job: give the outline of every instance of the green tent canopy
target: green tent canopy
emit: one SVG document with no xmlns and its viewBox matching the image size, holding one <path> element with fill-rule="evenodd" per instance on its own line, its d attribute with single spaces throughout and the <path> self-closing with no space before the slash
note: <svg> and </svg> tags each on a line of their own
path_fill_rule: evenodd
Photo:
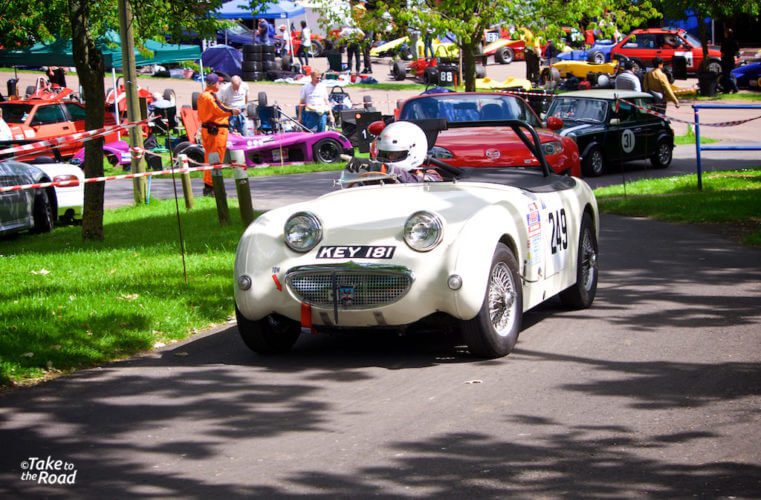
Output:
<svg viewBox="0 0 761 500">
<path fill-rule="evenodd" d="M 72 44 L 70 40 L 59 40 L 49 44 L 38 43 L 28 49 L 18 50 L 0 50 L 0 67 L 21 66 L 62 66 L 71 67 L 75 66 L 72 51 Z M 201 59 L 201 50 L 199 46 L 160 43 L 149 39 L 144 44 L 144 48 L 153 54 L 143 53 L 139 50 L 135 50 L 136 66 L 142 66 L 157 64 L 165 64 L 197 60 Z M 122 54 L 118 34 L 114 32 L 110 32 L 97 43 L 103 54 L 105 69 L 109 70 L 122 67 Z"/>
</svg>

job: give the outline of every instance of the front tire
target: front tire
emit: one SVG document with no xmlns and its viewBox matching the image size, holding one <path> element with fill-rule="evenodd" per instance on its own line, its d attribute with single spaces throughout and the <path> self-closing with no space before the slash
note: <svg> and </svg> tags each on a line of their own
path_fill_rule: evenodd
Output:
<svg viewBox="0 0 761 500">
<path fill-rule="evenodd" d="M 499 243 L 493 257 L 484 299 L 481 309 L 473 319 L 461 322 L 461 331 L 471 353 L 475 356 L 486 358 L 503 357 L 511 352 L 517 341 L 520 330 L 522 317 L 522 287 L 518 270 L 518 265 L 512 252 L 506 245 Z"/>
<path fill-rule="evenodd" d="M 339 159 L 343 151 L 341 144 L 333 138 L 326 138 L 317 142 L 313 147 L 313 160 L 317 162 L 317 163 L 328 164 L 336 163 Z"/>
<path fill-rule="evenodd" d="M 598 248 L 597 241 L 590 213 L 584 213 L 579 233 L 579 241 L 577 249 L 577 275 L 575 284 L 560 293 L 560 300 L 565 306 L 575 309 L 582 309 L 590 307 L 594 300 L 598 281 L 598 266 L 597 262 Z"/>
<path fill-rule="evenodd" d="M 602 175 L 605 170 L 604 158 L 601 149 L 596 145 L 590 148 L 584 158 L 582 166 L 583 173 L 585 176 L 596 177 Z"/>
<path fill-rule="evenodd" d="M 395 81 L 401 81 L 405 79 L 407 71 L 406 64 L 401 61 L 396 61 L 392 68 L 392 75 Z"/>
<path fill-rule="evenodd" d="M 296 322 L 287 318 L 274 314 L 257 321 L 246 319 L 236 306 L 236 316 L 239 333 L 243 341 L 250 350 L 263 355 L 285 353 L 291 349 L 300 335 L 300 325 Z"/>
<path fill-rule="evenodd" d="M 662 138 L 658 140 L 655 151 L 650 160 L 653 167 L 659 169 L 664 169 L 668 167 L 672 161 L 673 151 L 672 146 L 666 138 Z"/>
</svg>

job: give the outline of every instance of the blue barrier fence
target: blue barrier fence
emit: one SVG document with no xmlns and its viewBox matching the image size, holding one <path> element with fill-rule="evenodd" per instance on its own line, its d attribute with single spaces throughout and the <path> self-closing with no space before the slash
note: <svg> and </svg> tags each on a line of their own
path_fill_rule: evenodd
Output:
<svg viewBox="0 0 761 500">
<path fill-rule="evenodd" d="M 728 151 L 752 151 L 756 150 L 761 151 L 761 143 L 752 144 L 721 144 L 701 145 L 700 138 L 700 124 L 699 111 L 702 109 L 761 109 L 761 105 L 747 104 L 694 104 L 695 138 L 697 166 L 698 189 L 702 191 L 702 168 L 701 151 L 717 151 L 721 150 Z"/>
</svg>

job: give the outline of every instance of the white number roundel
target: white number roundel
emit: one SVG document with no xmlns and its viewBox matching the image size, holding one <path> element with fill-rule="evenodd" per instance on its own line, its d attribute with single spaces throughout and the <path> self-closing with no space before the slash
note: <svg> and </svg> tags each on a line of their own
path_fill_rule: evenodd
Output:
<svg viewBox="0 0 761 500">
<path fill-rule="evenodd" d="M 624 153 L 630 153 L 634 150 L 635 144 L 635 135 L 631 130 L 627 129 L 623 131 L 621 141 L 622 148 Z"/>
</svg>

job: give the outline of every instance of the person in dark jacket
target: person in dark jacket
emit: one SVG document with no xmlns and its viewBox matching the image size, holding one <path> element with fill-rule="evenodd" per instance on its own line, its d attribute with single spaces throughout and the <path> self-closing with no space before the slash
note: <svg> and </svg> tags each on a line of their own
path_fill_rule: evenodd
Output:
<svg viewBox="0 0 761 500">
<path fill-rule="evenodd" d="M 721 47 L 722 85 L 725 93 L 735 93 L 739 91 L 735 80 L 731 75 L 731 71 L 735 68 L 735 58 L 739 52 L 739 45 L 731 28 L 727 28 L 724 34 L 724 38 Z"/>
</svg>

